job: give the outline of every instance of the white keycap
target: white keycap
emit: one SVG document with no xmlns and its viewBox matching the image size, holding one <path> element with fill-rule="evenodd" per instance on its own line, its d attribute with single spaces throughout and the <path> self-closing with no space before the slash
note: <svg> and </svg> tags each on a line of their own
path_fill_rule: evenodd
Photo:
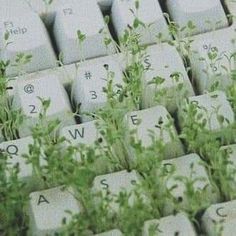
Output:
<svg viewBox="0 0 236 236">
<path fill-rule="evenodd" d="M 222 157 L 223 158 L 227 159 L 225 163 L 227 163 L 227 166 L 223 168 L 226 169 L 228 178 L 227 179 L 227 185 L 225 186 L 227 190 L 228 186 L 229 186 L 233 189 L 235 189 L 236 187 L 236 174 L 235 176 L 236 168 L 236 144 L 231 144 L 233 145 L 222 146 L 220 150 L 223 152 Z M 228 196 L 236 195 L 234 191 L 228 191 Z M 224 186 L 222 186 L 222 189 L 224 189 Z"/>
<path fill-rule="evenodd" d="M 196 233 L 194 228 L 192 224 L 185 214 L 181 213 L 176 214 L 178 215 L 172 215 L 165 217 L 159 219 L 149 220 L 144 223 L 143 233 L 142 236 L 192 236 L 196 236 Z"/>
<path fill-rule="evenodd" d="M 121 38 L 128 26 L 133 26 L 134 18 L 135 20 L 134 14 L 136 14 L 141 21 L 146 24 L 146 28 L 140 26 L 136 31 L 140 36 L 140 42 L 143 44 L 151 44 L 156 42 L 157 38 L 160 34 L 162 35 L 161 39 L 163 40 L 170 39 L 168 28 L 167 24 L 163 15 L 163 13 L 159 4 L 157 0 L 151 0 L 139 1 L 140 4 L 137 15 L 136 13 L 135 4 L 135 0 L 114 0 L 112 7 L 111 14 L 113 24 L 116 32 L 119 38 Z M 132 10 L 134 13 L 133 15 Z"/>
<path fill-rule="evenodd" d="M 189 99 L 189 104 L 186 104 L 183 106 L 188 110 L 189 105 L 190 104 L 195 104 L 196 106 L 197 113 L 193 122 L 197 122 L 197 123 L 201 124 L 205 122 L 205 128 L 220 137 L 223 138 L 225 129 L 230 125 L 234 123 L 234 113 L 226 96 L 224 92 L 220 91 L 216 91 L 214 92 L 202 95 L 191 97 Z M 180 121 L 180 126 L 183 126 L 182 119 L 184 117 L 186 117 L 186 114 L 179 111 L 179 115 L 183 117 L 179 119 Z"/>
<path fill-rule="evenodd" d="M 147 71 L 146 72 L 143 79 L 143 98 L 142 100 L 143 108 L 151 107 L 155 105 L 160 104 L 166 107 L 168 111 L 172 113 L 176 110 L 178 103 L 182 101 L 184 97 L 193 96 L 194 92 L 186 71 L 180 56 L 175 48 L 169 45 L 164 43 L 165 44 L 151 46 L 147 48 L 147 56 L 144 61 L 144 65 Z"/>
<path fill-rule="evenodd" d="M 116 84 L 123 85 L 123 75 L 120 67 L 116 62 L 112 60 L 108 60 L 105 64 L 101 61 L 93 65 L 85 66 L 81 66 L 78 70 L 77 76 L 75 80 L 72 88 L 74 101 L 75 101 L 76 105 L 80 105 L 80 113 L 87 112 L 91 113 L 96 111 L 97 109 L 101 108 L 106 104 L 107 100 L 107 94 L 103 90 L 103 88 L 107 88 L 109 78 L 108 74 L 113 74 L 114 72 L 114 77 L 112 78 L 114 87 L 114 91 L 118 91 Z M 81 118 L 83 122 L 90 120 L 92 118 L 82 114 Z"/>
<path fill-rule="evenodd" d="M 193 187 L 195 191 L 202 191 L 202 194 L 211 200 L 212 203 L 214 203 L 218 200 L 218 196 L 216 192 L 214 192 L 209 179 L 206 171 L 200 158 L 197 154 L 190 154 L 173 159 L 163 161 L 162 164 L 165 169 L 166 173 L 166 189 L 170 190 L 170 194 L 178 201 L 180 205 L 187 209 L 189 203 L 186 194 L 186 186 L 183 181 L 179 180 L 178 177 L 186 177 L 190 180 L 195 180 L 198 178 L 202 178 L 194 182 Z M 167 202 L 164 211 L 165 216 L 173 212 L 174 208 L 172 202 Z"/>
<path fill-rule="evenodd" d="M 72 189 L 62 190 L 62 187 L 57 187 L 55 188 L 49 189 L 31 193 L 30 196 L 30 208 L 29 212 L 30 224 L 30 228 L 32 235 L 39 236 L 53 235 L 58 232 L 63 228 L 62 222 L 64 221 L 68 224 L 71 219 L 71 215 L 64 211 L 69 211 L 73 214 L 77 214 L 81 212 L 82 208 L 80 204 L 73 195 Z"/>
<path fill-rule="evenodd" d="M 186 26 L 190 20 L 197 27 L 193 32 L 194 34 L 199 33 L 204 33 L 204 32 L 225 27 L 229 26 L 228 25 L 228 21 L 220 0 L 167 0 L 166 2 L 168 11 L 172 19 L 178 24 L 182 27 Z M 181 36 L 186 36 L 188 32 L 184 31 L 179 33 L 183 35 Z"/>
<path fill-rule="evenodd" d="M 154 136 L 155 140 L 162 141 L 165 146 L 165 158 L 172 158 L 178 156 L 183 155 L 183 148 L 181 143 L 177 136 L 176 130 L 173 123 L 171 124 L 172 120 L 171 117 L 167 111 L 163 106 L 156 106 L 151 108 L 143 110 L 138 111 L 134 111 L 127 114 L 125 118 L 125 124 L 126 122 L 128 133 L 129 131 L 138 130 L 132 136 L 136 142 L 141 141 L 143 148 L 149 148 L 152 144 L 151 131 Z M 132 156 L 132 149 L 131 154 Z"/>
<path fill-rule="evenodd" d="M 71 145 L 80 147 L 78 146 L 84 145 L 91 148 L 95 148 L 95 142 L 99 142 L 105 149 L 105 140 L 103 139 L 96 126 L 96 121 L 90 121 L 92 122 L 88 122 L 81 124 L 64 127 L 60 132 L 60 136 L 66 138 L 67 142 L 65 143 L 69 146 Z M 80 152 L 76 152 L 76 160 L 81 161 L 81 156 Z M 95 154 L 97 150 L 97 155 L 99 150 L 96 147 L 95 152 Z M 86 155 L 85 152 L 84 155 Z"/>
<path fill-rule="evenodd" d="M 22 15 L 19 9 L 16 14 L 8 14 L 0 15 L 0 34 L 1 38 L 0 43 L 0 48 L 4 48 L 4 36 L 7 31 L 9 33 L 8 46 L 3 50 L 1 50 L 0 57 L 4 60 L 11 60 L 11 65 L 7 69 L 7 75 L 14 76 L 20 73 L 27 72 L 31 72 L 45 69 L 57 66 L 56 65 L 56 58 L 47 33 L 45 27 L 37 14 L 29 12 L 22 12 Z M 24 64 L 22 62 L 17 64 L 16 61 L 19 57 L 18 55 L 23 55 L 31 55 L 32 57 L 28 63 Z"/>
<path fill-rule="evenodd" d="M 128 194 L 132 194 L 131 195 L 128 200 L 128 203 L 132 206 L 135 200 L 135 196 L 133 192 L 137 184 L 140 183 L 140 178 L 135 170 L 128 172 L 125 170 L 122 171 L 113 173 L 99 176 L 96 177 L 93 182 L 93 187 L 92 189 L 94 193 L 101 193 L 102 197 L 106 197 L 108 193 L 108 195 L 113 198 L 109 204 L 109 208 L 113 211 L 117 212 L 119 209 L 119 205 L 116 201 L 119 194 L 120 193 L 124 191 Z M 99 201 L 103 199 L 101 199 L 96 199 L 96 201 Z"/>
<path fill-rule="evenodd" d="M 103 56 L 108 54 L 114 52 L 114 51 L 110 46 L 106 47 L 104 41 L 104 34 L 99 32 L 105 27 L 105 25 L 102 14 L 96 2 L 92 0 L 80 0 L 79 2 L 75 0 L 67 0 L 67 2 L 60 5 L 56 15 L 53 30 L 56 42 L 58 49 L 58 51 L 62 53 L 62 57 L 63 63 L 67 64 L 81 60 L 96 57 Z M 78 29 L 86 37 L 83 42 L 79 41 L 77 33 Z"/>
<path fill-rule="evenodd" d="M 99 234 L 94 235 L 96 236 L 122 236 L 123 234 L 119 231 L 121 230 L 115 229 L 113 230 Z"/>
<path fill-rule="evenodd" d="M 227 202 L 221 203 L 220 203 L 212 205 L 206 210 L 202 218 L 202 226 L 204 230 L 207 234 L 209 236 L 213 236 L 218 235 L 217 232 L 219 233 L 219 229 L 223 226 L 223 230 L 220 235 L 225 236 L 231 236 L 235 235 L 236 214 L 236 202 L 235 200 Z"/>
<path fill-rule="evenodd" d="M 33 144 L 33 140 L 31 136 L 15 140 L 9 141 L 4 142 L 0 144 L 0 149 L 8 156 L 7 159 L 7 165 L 9 169 L 9 171 L 6 171 L 6 175 L 9 176 L 9 172 L 14 166 L 19 165 L 19 169 L 18 178 L 22 181 L 26 183 L 30 186 L 34 184 L 35 184 L 32 171 L 33 171 L 32 166 L 31 164 L 27 163 L 28 161 L 27 159 L 22 156 L 22 155 L 27 154 L 29 154 L 29 144 Z"/>
<path fill-rule="evenodd" d="M 235 51 L 235 46 L 232 40 L 235 38 L 235 34 L 231 28 L 227 28 L 219 31 L 208 33 L 201 35 L 195 36 L 193 41 L 191 44 L 191 49 L 189 49 L 193 52 L 189 54 L 191 65 L 192 71 L 192 75 L 196 84 L 197 89 L 200 94 L 202 94 L 206 91 L 212 91 L 211 87 L 212 88 L 222 90 L 224 90 L 233 83 L 231 77 L 230 68 L 235 69 L 234 61 L 232 57 L 230 61 L 228 59 Z"/>
<path fill-rule="evenodd" d="M 53 76 L 46 76 L 39 79 L 18 81 L 16 89 L 16 93 L 13 100 L 13 108 L 17 109 L 21 108 L 23 113 L 26 117 L 23 123 L 19 129 L 19 133 L 20 137 L 28 136 L 31 132 L 30 129 L 37 123 L 39 119 L 39 115 L 42 110 L 42 103 L 39 98 L 51 101 L 48 109 L 46 113 L 46 118 L 49 120 L 55 119 L 59 119 L 61 122 L 60 126 L 62 127 L 65 126 L 75 124 L 75 123 L 70 106 L 69 100 L 67 96 L 66 91 L 60 83 L 57 77 Z"/>
</svg>

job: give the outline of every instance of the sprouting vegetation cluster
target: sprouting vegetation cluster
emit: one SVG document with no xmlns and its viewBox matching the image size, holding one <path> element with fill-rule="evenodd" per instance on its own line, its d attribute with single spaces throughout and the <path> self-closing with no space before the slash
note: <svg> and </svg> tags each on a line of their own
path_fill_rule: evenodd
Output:
<svg viewBox="0 0 236 236">
<path fill-rule="evenodd" d="M 79 214 L 73 215 L 71 222 L 61 221 L 66 227 L 57 235 L 89 235 L 93 233 L 99 233 L 116 228 L 121 230 L 125 235 L 136 236 L 141 234 L 144 221 L 151 219 L 158 219 L 164 216 L 164 210 L 167 203 L 173 205 L 172 214 L 184 211 L 193 223 L 197 231 L 201 234 L 200 218 L 203 211 L 212 204 L 206 193 L 205 189 L 196 190 L 193 185 L 202 179 L 197 177 L 189 178 L 177 176 L 176 179 L 185 185 L 184 197 L 188 199 L 187 206 L 182 204 L 181 200 L 173 197 L 172 192 L 177 186 L 167 189 L 166 183 L 175 173 L 174 169 L 167 171 L 161 162 L 165 159 L 166 145 L 160 140 L 155 139 L 155 134 L 150 130 L 152 145 L 144 148 L 140 141 L 134 138 L 136 134 L 136 129 L 127 134 L 124 118 L 127 113 L 142 108 L 142 79 L 150 68 L 146 67 L 144 61 L 148 58 L 147 47 L 140 44 L 140 36 L 137 32 L 138 27 L 148 27 L 134 14 L 134 22 L 125 31 L 118 43 L 106 35 L 107 29 L 101 30 L 106 45 L 114 44 L 118 52 L 123 54 L 126 61 L 126 66 L 123 76 L 123 84 L 114 84 L 115 73 L 107 68 L 107 86 L 102 89 L 107 97 L 106 105 L 92 114 L 88 114 L 96 120 L 96 125 L 100 138 L 91 146 L 82 145 L 78 146 L 68 145 L 69 141 L 56 135 L 60 124 L 59 120 L 48 121 L 46 118 L 50 100 L 39 98 L 42 104 L 39 121 L 32 129 L 33 144 L 29 145 L 29 152 L 22 156 L 28 164 L 32 165 L 37 190 L 50 188 L 63 185 L 67 188 L 73 188 L 75 198 L 79 201 L 83 209 Z M 235 179 L 236 168 L 229 159 L 230 150 L 220 147 L 234 143 L 236 139 L 236 123 L 229 123 L 225 117 L 218 113 L 219 109 L 215 108 L 208 117 L 199 111 L 200 105 L 185 98 L 185 92 L 180 84 L 177 88 L 182 99 L 178 99 L 177 110 L 169 118 L 169 124 L 163 125 L 161 120 L 157 121 L 161 132 L 167 131 L 171 133 L 170 126 L 177 125 L 178 137 L 171 135 L 173 139 L 179 138 L 183 144 L 185 153 L 197 153 L 201 158 L 210 180 L 213 190 L 219 197 L 220 201 L 228 201 L 236 198 Z M 18 178 L 19 168 L 17 164 L 13 167 L 8 165 L 9 154 L 1 151 L 0 158 L 0 235 L 25 235 L 29 227 L 28 209 L 29 199 L 29 190 L 27 184 Z M 19 66 L 30 61 L 30 55 L 19 55 L 15 62 L 0 60 L 0 128 L 2 135 L 1 140 L 10 140 L 20 138 L 17 129 L 25 118 L 20 110 L 13 109 L 8 85 L 10 80 L 6 75 L 6 69 L 10 66 Z M 91 190 L 93 181 L 96 176 L 123 170 L 131 171 L 135 169 L 140 176 L 140 182 L 131 194 L 136 196 L 132 207 L 129 203 L 130 193 L 123 191 L 117 196 L 94 194 Z M 189 57 L 194 37 L 179 38 L 179 31 L 191 32 L 194 28 L 194 22 L 190 22 L 182 29 L 165 14 L 169 26 L 169 30 L 174 40 L 167 42 L 178 50 L 191 81 L 194 85 Z M 236 117 L 236 72 L 232 64 L 235 60 L 235 53 L 228 56 L 230 66 L 225 71 L 232 83 L 224 90 Z M 211 116 L 215 116 L 222 127 L 227 126 L 220 134 L 212 132 L 207 125 L 211 121 Z M 220 48 L 206 54 L 208 58 L 202 59 L 204 63 L 222 60 L 219 56 Z M 167 92 L 163 90 L 157 90 L 154 98 L 157 105 Z M 157 75 L 150 83 L 158 88 L 165 80 Z M 78 29 L 77 33 L 79 46 L 83 47 L 83 42 L 87 36 Z M 111 212 L 109 207 L 110 201 L 115 201 L 119 206 L 118 212 Z M 181 74 L 177 71 L 173 71 L 172 80 L 178 81 Z M 214 84 L 209 92 L 220 90 L 219 84 Z M 73 115 L 77 117 L 81 115 L 78 107 Z M 76 153 L 80 153 L 81 161 L 77 161 L 75 157 Z M 8 37 L 7 32 L 5 36 L 6 48 L 8 43 Z M 162 41 L 161 35 L 157 35 L 157 42 Z M 109 26 L 109 17 L 105 17 L 105 22 Z M 139 9 L 139 0 L 134 6 Z M 98 197 L 102 201 L 93 201 Z"/>
</svg>

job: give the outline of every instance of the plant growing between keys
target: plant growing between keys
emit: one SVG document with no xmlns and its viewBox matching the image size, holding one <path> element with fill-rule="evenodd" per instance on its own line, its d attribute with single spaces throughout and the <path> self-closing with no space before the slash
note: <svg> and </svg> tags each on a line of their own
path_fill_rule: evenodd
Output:
<svg viewBox="0 0 236 236">
<path fill-rule="evenodd" d="M 49 119 L 48 115 L 52 108 L 52 100 L 38 96 L 38 108 L 32 104 L 29 111 L 35 119 L 29 130 L 23 127 L 28 118 L 22 109 L 16 109 L 14 100 L 9 95 L 11 81 L 8 77 L 7 72 L 11 66 L 24 76 L 24 66 L 30 63 L 34 56 L 26 54 L 18 54 L 14 61 L 0 60 L 0 140 L 19 140 L 22 134 L 30 134 L 31 138 L 27 139 L 26 152 L 20 153 L 16 145 L 1 146 L 0 173 L 0 235 L 34 235 L 36 227 L 32 221 L 32 213 L 39 222 L 35 211 L 36 207 L 49 207 L 51 201 L 47 196 L 48 190 L 64 199 L 65 209 L 60 210 L 58 222 L 60 228 L 55 231 L 56 235 L 92 235 L 118 228 L 124 235 L 163 235 L 162 217 L 172 215 L 185 219 L 189 228 L 189 235 L 202 232 L 201 219 L 208 216 L 204 212 L 214 203 L 234 200 L 236 196 L 235 185 L 236 167 L 234 163 L 236 132 L 235 116 L 236 112 L 236 93 L 235 52 L 221 51 L 220 47 L 208 43 L 198 46 L 198 42 L 192 36 L 198 27 L 190 20 L 186 26 L 181 26 L 171 19 L 168 14 L 164 14 L 168 25 L 168 31 L 176 40 L 170 40 L 165 34 L 157 33 L 155 40 L 160 43 L 164 41 L 163 46 L 146 46 L 139 29 L 152 29 L 152 24 L 145 24 L 139 17 L 140 1 L 135 1 L 134 8 L 130 10 L 134 20 L 120 35 L 118 44 L 108 34 L 109 17 L 105 17 L 105 27 L 100 31 L 106 48 L 114 47 L 117 53 L 122 52 L 125 63 L 125 67 L 120 84 L 116 81 L 117 73 L 107 64 L 103 64 L 104 82 L 101 88 L 106 102 L 99 108 L 86 111 L 79 102 L 74 105 L 74 113 L 67 109 L 63 110 L 64 117 L 59 116 L 55 119 Z M 27 165 L 31 165 L 32 183 L 21 176 L 21 163 L 9 161 L 19 154 Z M 92 143 L 73 143 L 73 139 L 84 138 L 86 123 L 95 130 Z M 84 47 L 87 37 L 79 28 L 76 33 L 78 47 L 81 53 L 80 61 L 85 62 Z M 205 231 L 220 235 L 224 232 L 224 220 L 220 220 L 211 228 L 204 226 Z M 82 120 L 81 129 L 65 129 L 71 122 L 71 115 Z M 35 88 L 28 83 L 22 85 L 27 96 L 33 93 Z M 7 32 L 4 36 L 5 45 L 0 50 L 5 50 L 11 43 L 11 36 Z M 194 63 L 203 73 L 198 75 L 192 68 Z M 172 52 L 170 59 L 165 55 L 163 48 Z M 199 96 L 195 96 L 191 83 L 197 88 Z M 44 1 L 48 8 L 55 1 Z M 161 55 L 156 62 L 152 53 Z M 91 98 L 97 98 L 97 94 L 93 90 Z M 71 205 L 67 208 L 66 199 L 70 199 Z M 221 82 L 222 77 L 228 79 L 226 84 Z M 173 57 L 178 67 L 172 67 Z M 59 63 L 63 65 L 63 52 Z M 155 223 L 148 223 L 152 219 L 156 219 Z M 71 90 L 73 100 L 77 99 Z M 78 72 L 84 68 L 77 66 Z M 205 78 L 204 83 L 198 78 Z M 113 178 L 119 179 L 114 184 Z M 67 133 L 74 138 L 69 139 Z M 38 203 L 34 207 L 32 201 Z M 87 80 L 92 74 L 87 74 Z M 234 38 L 231 43 L 235 45 Z M 174 235 L 179 235 L 177 230 Z"/>
</svg>

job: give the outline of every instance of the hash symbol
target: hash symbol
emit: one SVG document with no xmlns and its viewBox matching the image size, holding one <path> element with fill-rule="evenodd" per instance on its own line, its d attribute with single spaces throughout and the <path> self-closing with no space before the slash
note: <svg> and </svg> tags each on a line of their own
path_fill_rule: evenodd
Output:
<svg viewBox="0 0 236 236">
<path fill-rule="evenodd" d="M 84 75 L 85 77 L 85 79 L 91 79 L 92 77 L 92 76 L 91 72 L 87 71 L 86 71 Z"/>
</svg>

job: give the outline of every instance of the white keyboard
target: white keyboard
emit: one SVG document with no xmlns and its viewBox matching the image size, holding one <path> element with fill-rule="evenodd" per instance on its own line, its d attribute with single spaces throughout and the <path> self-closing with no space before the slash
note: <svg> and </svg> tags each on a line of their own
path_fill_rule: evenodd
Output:
<svg viewBox="0 0 236 236">
<path fill-rule="evenodd" d="M 0 235 L 59 236 L 158 236 L 234 236 L 236 219 L 236 24 L 236 1 L 232 0 L 25 0 L 0 0 Z"/>
</svg>

